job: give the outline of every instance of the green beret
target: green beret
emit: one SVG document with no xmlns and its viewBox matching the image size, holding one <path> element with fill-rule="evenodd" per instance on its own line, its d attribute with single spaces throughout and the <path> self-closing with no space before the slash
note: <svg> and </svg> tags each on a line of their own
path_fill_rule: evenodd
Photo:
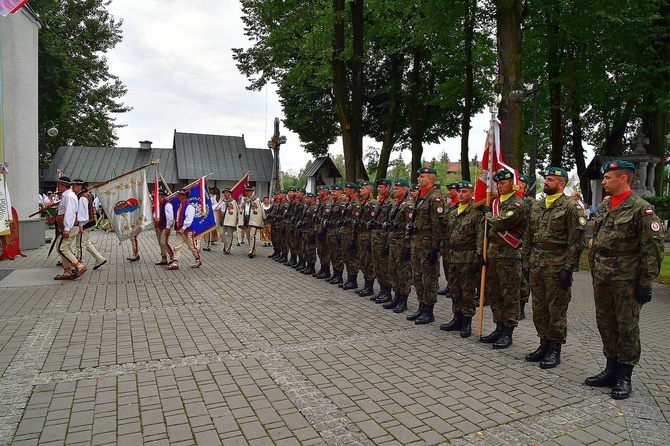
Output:
<svg viewBox="0 0 670 446">
<path fill-rule="evenodd" d="M 432 174 L 436 175 L 437 173 L 435 169 L 430 167 L 421 167 L 417 172 L 417 174 Z"/>
<path fill-rule="evenodd" d="M 324 190 L 329 190 L 328 186 L 324 185 L 321 185 L 317 186 L 316 190 L 318 191 L 322 190 L 326 189 Z"/>
<path fill-rule="evenodd" d="M 439 190 L 441 190 L 441 184 L 439 183 L 434 183 L 433 188 Z"/>
<path fill-rule="evenodd" d="M 305 193 L 305 189 L 300 187 L 299 187 L 294 190 L 297 192 L 302 192 L 303 194 Z"/>
<path fill-rule="evenodd" d="M 567 179 L 568 178 L 568 174 L 566 170 L 562 168 L 558 167 L 547 167 L 546 171 L 544 176 L 555 176 L 562 177 Z"/>
<path fill-rule="evenodd" d="M 519 174 L 518 177 L 519 180 L 525 182 L 523 183 L 529 184 L 529 177 L 527 175 L 523 174 Z"/>
<path fill-rule="evenodd" d="M 315 194 L 310 192 L 308 193 L 307 194 L 306 192 L 305 197 L 315 198 Z"/>
<path fill-rule="evenodd" d="M 330 189 L 332 190 L 330 191 L 335 191 L 337 190 L 342 191 L 343 189 L 343 187 L 339 184 L 335 183 L 337 184 L 333 184 Z"/>
<path fill-rule="evenodd" d="M 418 184 L 414 183 L 412 183 L 411 188 L 411 190 L 419 190 L 419 188 Z"/>
<path fill-rule="evenodd" d="M 409 187 L 409 184 L 407 180 L 403 179 L 399 179 L 394 182 L 394 186 L 397 187 Z"/>
<path fill-rule="evenodd" d="M 494 174 L 493 179 L 496 183 L 503 180 L 507 180 L 512 179 L 514 178 L 514 174 L 506 168 L 504 168 L 499 170 Z"/>
<path fill-rule="evenodd" d="M 465 180 L 463 180 L 458 183 L 457 184 L 457 188 L 458 190 L 465 189 L 474 189 L 474 188 L 473 184 L 469 181 Z"/>
<path fill-rule="evenodd" d="M 457 182 L 451 182 L 453 183 L 449 183 L 447 187 L 449 191 L 450 190 L 458 190 L 458 187 L 459 183 Z"/>
<path fill-rule="evenodd" d="M 361 188 L 365 186 L 374 186 L 374 184 L 370 181 L 362 181 L 359 183 L 359 187 Z"/>
<path fill-rule="evenodd" d="M 344 185 L 345 188 L 349 188 L 353 189 L 357 191 L 359 188 L 357 184 L 353 182 L 346 182 Z"/>
<path fill-rule="evenodd" d="M 629 169 L 635 171 L 635 165 L 630 162 L 622 160 L 615 160 L 602 165 L 601 170 L 602 174 L 609 172 L 609 171 Z"/>
<path fill-rule="evenodd" d="M 378 186 L 380 185 L 387 186 L 391 186 L 392 181 L 386 178 L 383 178 L 381 179 L 376 180 L 375 184 Z"/>
<path fill-rule="evenodd" d="M 295 192 L 296 190 L 296 188 L 294 187 L 289 187 L 288 190 L 288 192 Z"/>
<path fill-rule="evenodd" d="M 276 193 L 281 194 L 286 194 L 286 191 L 283 189 L 280 190 Z"/>
</svg>

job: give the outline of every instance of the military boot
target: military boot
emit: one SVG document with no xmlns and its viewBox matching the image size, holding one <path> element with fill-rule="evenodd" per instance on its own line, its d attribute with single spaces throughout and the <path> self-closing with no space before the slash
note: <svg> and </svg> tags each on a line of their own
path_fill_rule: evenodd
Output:
<svg viewBox="0 0 670 446">
<path fill-rule="evenodd" d="M 267 257 L 273 259 L 274 259 L 278 257 L 280 254 L 278 249 L 276 248 L 274 248 L 272 254 Z"/>
<path fill-rule="evenodd" d="M 499 339 L 503 332 L 505 327 L 503 323 L 502 322 L 498 322 L 497 324 L 496 322 L 496 327 L 495 331 L 488 335 L 481 338 L 480 337 L 480 342 L 485 343 L 493 343 Z"/>
<path fill-rule="evenodd" d="M 463 317 L 462 325 L 461 327 L 460 336 L 463 338 L 467 338 L 471 336 L 472 331 L 471 326 L 472 318 L 470 317 Z"/>
<path fill-rule="evenodd" d="M 375 303 L 380 304 L 384 304 L 389 303 L 393 301 L 391 286 L 389 285 L 383 285 L 385 286 L 381 286 L 381 291 L 383 292 L 382 296 L 381 296 L 375 300 Z"/>
<path fill-rule="evenodd" d="M 298 260 L 295 266 L 293 266 L 293 268 L 299 271 L 305 268 L 306 266 L 306 262 L 304 258 L 302 256 L 298 255 Z"/>
<path fill-rule="evenodd" d="M 342 287 L 343 290 L 349 290 L 358 288 L 357 279 L 357 274 L 351 274 L 349 275 L 348 276 L 348 280 Z"/>
<path fill-rule="evenodd" d="M 434 316 L 433 314 L 434 304 L 426 304 L 424 308 L 424 311 L 422 315 L 414 321 L 416 325 L 420 325 L 427 324 L 434 322 Z"/>
<path fill-rule="evenodd" d="M 380 284 L 380 289 L 377 293 L 370 297 L 370 300 L 376 303 L 377 299 L 382 298 L 386 295 L 385 294 L 384 289 Z"/>
<path fill-rule="evenodd" d="M 513 344 L 513 339 L 512 335 L 515 327 L 511 326 L 506 326 L 505 329 L 497 341 L 494 342 L 492 346 L 495 349 L 504 349 L 509 347 Z"/>
<path fill-rule="evenodd" d="M 519 322 L 520 321 L 526 318 L 525 312 L 525 308 L 526 302 L 522 302 L 524 301 L 520 302 L 520 308 L 518 318 Z"/>
<path fill-rule="evenodd" d="M 421 302 L 420 301 L 417 311 L 406 317 L 406 319 L 410 321 L 414 321 L 420 317 L 423 313 L 425 308 L 425 304 Z M 394 311 L 395 313 L 395 308 Z"/>
<path fill-rule="evenodd" d="M 550 342 L 545 340 L 541 340 L 538 348 L 534 351 L 530 353 L 525 356 L 525 360 L 529 362 L 538 362 L 543 360 L 547 354 L 550 346 Z"/>
<path fill-rule="evenodd" d="M 408 295 L 400 295 L 400 297 L 397 304 L 393 310 L 394 313 L 399 314 L 405 312 L 407 309 L 407 305 Z"/>
<path fill-rule="evenodd" d="M 585 385 L 593 387 L 614 387 L 617 383 L 619 368 L 619 364 L 617 358 L 607 358 L 607 363 L 605 369 L 601 372 L 595 376 L 589 377 L 585 380 Z"/>
<path fill-rule="evenodd" d="M 362 297 L 366 297 L 374 295 L 374 280 L 365 280 L 365 285 L 358 294 Z"/>
<path fill-rule="evenodd" d="M 329 279 L 331 278 L 330 267 L 330 263 L 326 262 L 327 263 L 322 264 L 322 269 L 320 273 L 315 277 L 318 279 Z"/>
<path fill-rule="evenodd" d="M 297 258 L 297 254 L 294 254 L 292 253 L 289 261 L 284 264 L 289 267 L 295 267 L 297 264 L 298 263 Z"/>
<path fill-rule="evenodd" d="M 319 270 L 317 271 L 315 267 L 315 271 L 312 273 L 311 274 L 312 277 L 316 277 L 318 275 L 323 271 L 324 265 L 323 263 L 322 263 Z"/>
<path fill-rule="evenodd" d="M 278 259 L 275 259 L 281 264 L 286 264 L 288 261 L 288 253 L 285 252 L 284 251 Z"/>
<path fill-rule="evenodd" d="M 307 266 L 307 268 L 301 271 L 303 274 L 308 275 L 315 273 L 315 263 L 308 263 Z"/>
<path fill-rule="evenodd" d="M 553 368 L 559 365 L 561 361 L 560 357 L 561 353 L 562 344 L 554 341 L 550 341 L 550 346 L 547 353 L 544 358 L 539 364 L 540 368 L 544 369 L 548 369 Z"/>
<path fill-rule="evenodd" d="M 342 277 L 343 271 L 341 270 L 335 270 L 334 269 L 333 274 L 330 278 L 331 279 L 326 279 L 326 282 L 338 285 L 344 282 Z"/>
<path fill-rule="evenodd" d="M 447 323 L 440 325 L 440 330 L 447 331 L 457 331 L 462 329 L 463 316 L 461 312 L 455 312 L 452 320 Z"/>
<path fill-rule="evenodd" d="M 620 364 L 619 367 L 618 379 L 614 387 L 612 388 L 611 395 L 612 398 L 618 400 L 627 399 L 630 395 L 632 391 L 632 385 L 631 383 L 632 373 L 634 366 L 629 364 Z"/>
<path fill-rule="evenodd" d="M 397 306 L 400 300 L 400 294 L 396 291 L 395 295 L 390 302 L 384 303 L 382 307 L 385 309 L 395 309 Z"/>
</svg>

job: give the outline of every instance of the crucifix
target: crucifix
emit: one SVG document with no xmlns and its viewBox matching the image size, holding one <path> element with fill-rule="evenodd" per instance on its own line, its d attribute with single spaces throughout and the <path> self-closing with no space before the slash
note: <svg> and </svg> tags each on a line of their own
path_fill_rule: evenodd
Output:
<svg viewBox="0 0 670 446">
<path fill-rule="evenodd" d="M 274 118 L 274 133 L 272 137 L 268 142 L 268 146 L 273 152 L 274 160 L 274 164 L 272 178 L 271 190 L 275 193 L 282 189 L 281 178 L 280 165 L 279 152 L 281 145 L 286 143 L 286 137 L 280 135 L 279 128 L 279 118 Z"/>
</svg>

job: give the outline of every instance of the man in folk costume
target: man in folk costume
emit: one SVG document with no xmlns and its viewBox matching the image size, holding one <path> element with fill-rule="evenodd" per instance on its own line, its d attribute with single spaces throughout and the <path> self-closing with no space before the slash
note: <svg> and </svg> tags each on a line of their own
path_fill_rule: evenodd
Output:
<svg viewBox="0 0 670 446">
<path fill-rule="evenodd" d="M 245 189 L 246 196 L 242 203 L 241 208 L 239 213 L 238 228 L 244 230 L 249 244 L 249 250 L 248 257 L 252 259 L 255 255 L 256 232 L 263 228 L 263 222 L 266 216 L 261 200 L 254 193 L 255 189 L 248 185 Z"/>
<path fill-rule="evenodd" d="M 76 194 L 70 188 L 71 183 L 68 177 L 64 176 L 58 179 L 57 185 L 58 191 L 62 194 L 58 207 L 56 220 L 57 230 L 57 237 L 55 241 L 55 245 L 61 258 L 61 262 L 64 272 L 54 277 L 55 280 L 70 280 L 78 278 L 85 273 L 87 269 L 75 256 L 71 250 L 72 242 L 79 232 L 77 217 L 79 203 Z"/>
<path fill-rule="evenodd" d="M 172 204 L 166 200 L 166 191 L 160 187 L 159 192 L 159 198 L 160 219 L 155 222 L 155 228 L 160 249 L 161 255 L 161 261 L 154 265 L 169 265 L 174 253 L 169 241 L 169 237 L 171 233 L 174 222 L 174 210 Z"/>
<path fill-rule="evenodd" d="M 490 227 L 488 235 L 486 290 L 496 327 L 495 331 L 488 335 L 481 338 L 480 342 L 493 344 L 493 349 L 504 349 L 512 345 L 512 335 L 515 328 L 518 324 L 519 308 L 519 298 L 521 267 L 521 247 L 523 236 L 523 232 L 526 226 L 526 214 L 524 203 L 515 191 L 514 178 L 515 174 L 505 167 L 494 174 L 493 179 L 497 185 L 499 197 L 495 199 L 490 210 L 486 209 L 485 217 Z"/>
<path fill-rule="evenodd" d="M 193 254 L 195 261 L 191 268 L 199 268 L 202 264 L 200 254 L 196 242 L 193 236 L 194 231 L 191 227 L 194 220 L 196 211 L 194 207 L 188 200 L 188 190 L 181 189 L 177 192 L 180 202 L 175 219 L 175 225 L 176 233 L 175 237 L 173 259 L 167 269 L 174 270 L 180 269 L 178 264 L 181 248 L 186 244 Z"/>
<path fill-rule="evenodd" d="M 85 182 L 79 178 L 72 181 L 72 189 L 78 197 L 78 209 L 77 218 L 80 228 L 76 240 L 77 257 L 81 261 L 83 258 L 83 249 L 86 249 L 95 259 L 95 264 L 93 268 L 95 271 L 108 262 L 97 250 L 90 241 L 90 234 L 95 224 L 93 205 L 93 199 L 86 186 Z"/>
<path fill-rule="evenodd" d="M 221 214 L 221 217 L 218 223 L 220 233 L 223 244 L 223 253 L 227 255 L 231 254 L 231 249 L 233 241 L 233 233 L 237 226 L 239 210 L 237 202 L 232 197 L 232 193 L 230 188 L 223 188 L 223 198 L 214 206 L 214 210 L 219 210 Z"/>
</svg>

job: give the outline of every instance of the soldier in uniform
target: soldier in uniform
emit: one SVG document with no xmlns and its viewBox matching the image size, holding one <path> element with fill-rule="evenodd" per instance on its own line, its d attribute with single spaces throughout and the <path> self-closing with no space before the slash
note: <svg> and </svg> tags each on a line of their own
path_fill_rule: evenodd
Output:
<svg viewBox="0 0 670 446">
<path fill-rule="evenodd" d="M 445 273 L 445 280 L 447 281 L 447 285 L 442 289 L 438 291 L 438 295 L 449 296 L 449 265 L 448 244 L 444 243 L 441 246 L 441 253 L 443 269 Z M 448 203 L 449 207 L 444 219 L 445 225 L 447 220 L 449 212 L 457 207 L 459 203 L 459 195 L 458 182 L 452 182 L 447 185 L 448 193 Z M 449 228 L 445 227 L 445 234 Z"/>
<path fill-rule="evenodd" d="M 324 185 L 317 186 L 317 191 L 319 202 L 317 208 L 317 213 L 315 217 L 315 225 L 314 230 L 316 237 L 316 241 L 319 260 L 321 264 L 320 270 L 314 276 L 318 279 L 326 279 L 330 278 L 330 253 L 328 247 L 328 242 L 327 238 L 328 230 L 327 226 L 324 226 L 324 222 L 328 220 L 333 205 L 333 201 L 330 196 L 330 189 Z"/>
<path fill-rule="evenodd" d="M 389 244 L 389 270 L 392 288 L 395 292 L 392 301 L 384 304 L 382 308 L 391 309 L 396 313 L 401 313 L 407 310 L 407 301 L 411 288 L 411 276 L 412 272 L 410 258 L 411 253 L 410 241 L 405 232 L 407 225 L 410 221 L 414 205 L 409 193 L 409 183 L 404 179 L 399 179 L 394 182 L 395 198 L 386 226 L 389 232 L 388 236 Z"/>
<path fill-rule="evenodd" d="M 277 211 L 275 215 L 275 224 L 278 244 L 279 254 L 274 260 L 281 263 L 285 263 L 287 261 L 289 248 L 288 241 L 288 236 L 285 229 L 285 221 L 288 210 L 289 203 L 287 198 L 287 194 L 285 190 L 279 190 L 279 203 L 277 206 Z"/>
<path fill-rule="evenodd" d="M 358 288 L 357 277 L 359 270 L 358 249 L 361 249 L 357 245 L 357 234 L 359 223 L 356 221 L 360 218 L 361 204 L 357 196 L 358 188 L 358 184 L 351 182 L 346 182 L 344 186 L 344 192 L 347 202 L 340 221 L 338 224 L 340 226 L 341 246 L 344 261 L 347 271 L 347 282 L 337 285 L 346 290 L 354 289 Z"/>
<path fill-rule="evenodd" d="M 338 184 L 334 184 L 331 188 L 331 195 L 332 203 L 330 212 L 322 223 L 326 231 L 328 249 L 333 269 L 333 273 L 330 279 L 326 279 L 326 282 L 339 285 L 343 283 L 343 273 L 344 265 L 343 254 L 341 244 L 341 236 L 339 232 L 340 228 L 338 224 L 342 217 L 347 203 L 343 193 L 343 187 Z"/>
<path fill-rule="evenodd" d="M 300 272 L 307 275 L 315 273 L 316 253 L 317 248 L 316 239 L 315 225 L 318 209 L 314 193 L 305 193 L 305 208 L 301 219 L 299 223 L 302 232 L 303 250 L 303 254 L 307 267 Z"/>
<path fill-rule="evenodd" d="M 268 256 L 268 258 L 274 259 L 280 256 L 279 241 L 279 237 L 277 225 L 278 218 L 277 213 L 281 205 L 281 191 L 277 191 L 277 192 L 273 194 L 272 204 L 270 208 L 267 212 L 267 217 L 266 221 L 270 226 L 270 230 L 271 244 L 273 248 L 273 253 Z"/>
<path fill-rule="evenodd" d="M 376 279 L 380 286 L 380 290 L 377 294 L 373 296 L 374 301 L 379 304 L 391 302 L 393 300 L 389 270 L 389 256 L 390 246 L 388 243 L 388 229 L 387 224 L 393 204 L 390 195 L 392 184 L 391 180 L 384 178 L 376 181 L 378 195 L 377 196 L 377 207 L 376 214 L 369 224 L 373 228 L 371 240 L 372 252 L 372 261 L 375 266 Z"/>
<path fill-rule="evenodd" d="M 287 254 L 280 259 L 279 262 L 286 265 L 297 263 L 297 255 L 294 244 L 294 231 L 293 224 L 291 220 L 292 219 L 297 205 L 296 198 L 295 188 L 289 187 L 287 195 L 287 205 L 285 205 L 285 210 L 283 218 L 283 230 L 286 240 L 286 248 L 282 250 Z"/>
<path fill-rule="evenodd" d="M 232 193 L 230 188 L 223 188 L 223 196 L 219 202 L 214 207 L 215 210 L 219 210 L 221 217 L 218 223 L 219 229 L 223 243 L 223 253 L 227 255 L 231 255 L 231 249 L 233 241 L 233 233 L 238 224 L 239 212 L 239 208 L 236 200 L 232 198 Z"/>
<path fill-rule="evenodd" d="M 304 197 L 306 191 L 302 188 L 296 188 L 295 205 L 292 220 L 294 245 L 296 253 L 296 260 L 294 264 L 287 265 L 299 270 L 306 268 L 306 261 L 304 257 L 304 250 L 301 227 L 298 224 L 301 220 L 306 207 L 306 203 Z"/>
<path fill-rule="evenodd" d="M 493 178 L 497 185 L 499 197 L 494 200 L 491 210 L 486 209 L 485 217 L 490 227 L 487 257 L 488 265 L 486 271 L 486 291 L 497 329 L 489 335 L 481 338 L 480 342 L 493 344 L 493 348 L 498 349 L 508 348 L 513 342 L 512 336 L 515 328 L 518 324 L 519 304 L 519 277 L 521 273 L 521 253 L 520 249 L 523 237 L 523 231 L 526 225 L 526 215 L 523 202 L 514 189 L 514 173 L 506 169 L 502 169 L 495 173 Z"/>
<path fill-rule="evenodd" d="M 525 305 L 529 302 L 530 292 L 530 269 L 529 258 L 524 257 L 522 260 L 522 274 L 520 288 L 520 308 L 518 320 L 520 321 L 525 319 Z M 518 174 L 518 185 L 523 196 L 523 200 L 525 207 L 527 224 L 528 224 L 532 207 L 536 201 L 532 196 L 529 196 L 530 191 L 527 189 L 529 185 L 529 181 L 527 176 L 523 174 Z"/>
<path fill-rule="evenodd" d="M 543 190 L 546 195 L 545 199 L 534 203 L 530 212 L 530 218 L 524 238 L 523 258 L 530 265 L 530 286 L 532 293 L 533 320 L 541 345 L 533 352 L 526 355 L 525 360 L 532 362 L 540 362 L 540 367 L 546 369 L 555 367 L 561 363 L 561 346 L 566 343 L 567 331 L 567 312 L 570 301 L 573 269 L 581 254 L 582 248 L 581 242 L 587 222 L 582 208 L 563 193 L 568 180 L 568 172 L 560 167 L 548 167 L 545 173 Z"/>
<path fill-rule="evenodd" d="M 358 218 L 359 222 L 358 239 L 358 251 L 360 268 L 364 278 L 364 286 L 354 292 L 359 295 L 365 297 L 374 295 L 375 266 L 372 260 L 372 256 L 371 237 L 373 228 L 371 223 L 376 216 L 378 206 L 378 202 L 373 198 L 372 193 L 374 185 L 369 181 L 362 181 L 359 185 L 359 195 L 361 202 L 361 212 Z"/>
<path fill-rule="evenodd" d="M 451 209 L 448 213 L 446 225 L 447 233 L 443 243 L 447 245 L 447 251 L 449 258 L 449 272 L 448 281 L 452 285 L 450 291 L 452 302 L 453 319 L 449 322 L 440 326 L 441 331 L 455 331 L 460 330 L 460 337 L 465 338 L 471 336 L 471 322 L 475 312 L 475 300 L 478 277 L 484 263 L 483 253 L 484 231 L 484 218 L 482 213 L 475 209 L 472 201 L 474 193 L 474 187 L 470 181 L 461 181 L 458 186 L 459 194 L 459 204 Z"/>
<path fill-rule="evenodd" d="M 436 192 L 433 186 L 436 180 L 436 170 L 428 167 L 423 167 L 418 170 L 418 184 L 419 190 L 412 217 L 407 226 L 407 234 L 411 239 L 411 256 L 413 280 L 419 304 L 418 310 L 406 318 L 418 324 L 427 324 L 434 321 L 433 308 L 437 301 L 438 281 L 438 262 L 440 243 L 443 231 L 442 220 L 447 204 L 444 198 Z"/>
<path fill-rule="evenodd" d="M 602 183 L 605 191 L 611 194 L 611 198 L 599 206 L 606 208 L 594 223 L 594 233 L 590 249 L 593 253 L 594 296 L 596 311 L 596 319 L 603 345 L 603 352 L 607 362 L 605 370 L 585 381 L 586 385 L 598 387 L 612 387 L 611 397 L 615 399 L 627 399 L 631 393 L 631 377 L 634 366 L 638 363 L 641 354 L 639 319 L 641 307 L 652 299 L 652 281 L 658 276 L 664 253 L 664 234 L 658 217 L 649 203 L 635 195 L 631 188 L 634 178 L 635 166 L 627 161 L 616 160 L 605 164 L 602 169 L 604 176 Z"/>
</svg>

